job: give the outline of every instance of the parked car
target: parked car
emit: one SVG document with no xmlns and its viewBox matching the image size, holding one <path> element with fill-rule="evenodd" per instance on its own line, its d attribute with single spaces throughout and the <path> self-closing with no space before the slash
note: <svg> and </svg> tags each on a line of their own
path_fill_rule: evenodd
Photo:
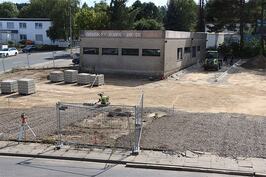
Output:
<svg viewBox="0 0 266 177">
<path fill-rule="evenodd" d="M 22 50 L 23 53 L 29 53 L 36 50 L 37 48 L 33 45 L 29 45 L 25 46 Z"/>
<path fill-rule="evenodd" d="M 6 57 L 11 56 L 16 56 L 18 54 L 18 50 L 15 48 L 8 48 L 0 50 L 0 54 L 2 54 Z"/>
<path fill-rule="evenodd" d="M 72 63 L 76 65 L 78 65 L 80 62 L 80 54 L 79 53 L 75 53 L 72 57 L 73 57 Z"/>
</svg>

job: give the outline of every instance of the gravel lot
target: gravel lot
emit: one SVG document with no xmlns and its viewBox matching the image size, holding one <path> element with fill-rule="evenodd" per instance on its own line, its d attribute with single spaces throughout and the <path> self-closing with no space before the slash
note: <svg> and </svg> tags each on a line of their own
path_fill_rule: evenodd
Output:
<svg viewBox="0 0 266 177">
<path fill-rule="evenodd" d="M 168 114 L 168 115 L 155 120 L 149 125 L 144 128 L 141 144 L 142 148 L 146 148 L 166 150 L 171 150 L 179 152 L 184 152 L 187 150 L 196 151 L 211 152 L 224 157 L 230 157 L 234 158 L 239 157 L 255 157 L 266 158 L 266 121 L 265 117 L 236 114 L 218 113 L 219 114 L 211 113 L 197 113 L 177 112 Z"/>
<path fill-rule="evenodd" d="M 177 152 L 185 152 L 186 150 L 195 151 L 211 152 L 224 157 L 253 157 L 266 158 L 266 121 L 265 117 L 240 114 L 217 113 L 201 113 L 173 112 L 173 110 L 164 108 L 145 108 L 144 113 L 144 128 L 141 143 L 142 148 L 165 150 L 171 150 Z M 97 112 L 79 111 L 78 118 L 74 112 L 70 110 L 70 113 L 64 116 L 68 120 L 63 123 L 63 131 L 65 139 L 69 141 L 76 141 L 80 143 L 86 143 L 93 144 L 95 135 L 97 143 L 104 145 L 112 145 L 117 138 L 116 146 L 130 148 L 130 141 L 133 137 L 133 129 L 130 135 L 127 130 L 128 118 L 121 116 L 106 116 L 102 117 L 101 110 L 98 114 Z M 28 122 L 38 136 L 38 139 L 55 138 L 57 121 L 55 108 L 39 108 L 35 107 L 30 109 L 0 109 L 0 115 L 1 119 L 0 128 L 0 132 L 4 133 L 7 138 L 16 138 L 19 129 L 21 112 L 25 112 L 29 118 Z M 28 138 L 34 138 L 28 132 Z M 107 113 L 112 110 L 108 108 Z"/>
</svg>

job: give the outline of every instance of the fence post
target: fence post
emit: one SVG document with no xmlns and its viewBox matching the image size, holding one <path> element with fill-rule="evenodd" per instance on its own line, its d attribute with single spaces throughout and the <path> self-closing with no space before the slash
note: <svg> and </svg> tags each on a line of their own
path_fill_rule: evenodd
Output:
<svg viewBox="0 0 266 177">
<path fill-rule="evenodd" d="M 29 56 L 30 54 L 31 53 L 27 52 L 27 60 L 28 68 L 30 68 Z"/>
<path fill-rule="evenodd" d="M 5 63 L 4 62 L 5 56 L 3 56 L 2 59 L 3 70 L 5 74 L 6 69 L 5 71 Z"/>
<path fill-rule="evenodd" d="M 142 131 L 142 127 L 143 111 L 143 107 L 144 95 L 142 92 L 141 98 L 139 104 L 140 105 L 135 106 L 135 141 L 134 146 L 132 151 L 132 155 L 138 155 L 140 151 L 140 143 Z"/>
<path fill-rule="evenodd" d="M 57 103 L 56 104 L 56 111 L 57 125 L 58 141 L 56 147 L 56 149 L 60 149 L 63 145 L 62 138 L 61 121 L 60 111 L 61 103 L 59 102 Z"/>
</svg>

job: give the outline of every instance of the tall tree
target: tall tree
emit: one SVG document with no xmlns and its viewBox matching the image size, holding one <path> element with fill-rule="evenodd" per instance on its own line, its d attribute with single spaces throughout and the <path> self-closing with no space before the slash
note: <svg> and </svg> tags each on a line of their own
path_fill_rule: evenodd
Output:
<svg viewBox="0 0 266 177">
<path fill-rule="evenodd" d="M 110 6 L 109 9 L 110 27 L 110 29 L 119 30 L 131 29 L 133 25 L 137 12 L 136 10 L 130 10 L 130 9 L 126 7 L 126 4 L 127 0 L 111 0 Z"/>
<path fill-rule="evenodd" d="M 10 18 L 17 17 L 19 12 L 16 5 L 14 3 L 10 2 L 4 2 L 0 4 L 0 17 L 3 18 Z"/>
<path fill-rule="evenodd" d="M 196 22 L 197 10 L 197 6 L 194 0 L 170 0 L 167 6 L 166 22 L 165 27 L 166 29 L 170 30 L 185 31 L 189 31 L 193 30 Z"/>
<path fill-rule="evenodd" d="M 137 30 L 159 30 L 163 29 L 163 28 L 162 24 L 157 21 L 153 19 L 141 19 L 134 23 L 134 29 Z"/>
<path fill-rule="evenodd" d="M 199 0 L 198 9 L 199 9 L 198 12 L 199 10 L 198 14 L 197 29 L 198 32 L 205 32 L 205 0 Z"/>
<path fill-rule="evenodd" d="M 108 6 L 105 2 L 96 3 L 94 8 L 90 8 L 84 7 L 81 9 L 79 11 L 75 16 L 75 23 L 77 33 L 80 30 L 100 30 L 107 29 L 108 25 L 108 16 L 107 12 Z"/>
</svg>

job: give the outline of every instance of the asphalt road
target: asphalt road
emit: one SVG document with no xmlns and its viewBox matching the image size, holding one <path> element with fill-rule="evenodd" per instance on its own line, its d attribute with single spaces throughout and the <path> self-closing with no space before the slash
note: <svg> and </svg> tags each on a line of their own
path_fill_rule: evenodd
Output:
<svg viewBox="0 0 266 177">
<path fill-rule="evenodd" d="M 200 173 L 182 172 L 172 171 L 158 170 L 127 168 L 122 165 L 114 165 L 99 163 L 80 162 L 72 161 L 53 160 L 45 159 L 20 158 L 18 157 L 0 157 L 0 177 L 146 177 L 150 176 L 155 177 L 159 177 L 163 176 L 168 177 L 222 177 L 231 177 L 227 175 L 209 174 Z"/>
<path fill-rule="evenodd" d="M 28 67 L 28 60 L 30 66 L 43 63 L 52 62 L 53 62 L 53 56 L 55 56 L 55 60 L 58 59 L 70 59 L 69 52 L 65 51 L 56 51 L 54 55 L 53 52 L 40 52 L 32 53 L 28 56 L 29 60 L 27 58 L 27 54 L 23 53 L 18 54 L 17 56 L 13 56 L 5 58 L 0 58 L 0 73 L 4 71 L 5 70 L 7 71 L 12 69 L 13 68 L 18 68 Z"/>
</svg>

